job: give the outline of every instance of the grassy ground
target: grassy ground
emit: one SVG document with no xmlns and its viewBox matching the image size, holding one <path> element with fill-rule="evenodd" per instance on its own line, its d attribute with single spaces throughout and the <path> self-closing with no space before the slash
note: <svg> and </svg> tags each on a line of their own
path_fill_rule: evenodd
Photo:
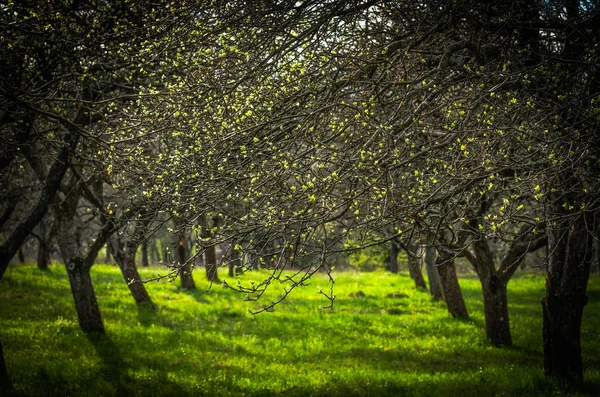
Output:
<svg viewBox="0 0 600 397">
<path fill-rule="evenodd" d="M 545 382 L 542 369 L 541 316 L 540 300 L 544 289 L 544 278 L 531 274 L 518 275 L 509 284 L 510 319 L 515 348 L 494 349 L 485 341 L 481 294 L 475 276 L 464 275 L 460 282 L 473 319 L 459 322 L 449 317 L 443 305 L 431 300 L 426 292 L 416 290 L 406 274 L 340 272 L 336 278 L 336 303 L 334 312 L 318 307 L 327 303 L 317 292 L 319 286 L 328 287 L 325 278 L 317 277 L 310 286 L 297 291 L 273 312 L 254 316 L 247 311 L 255 307 L 236 293 L 216 286 L 207 293 L 201 272 L 196 276 L 199 290 L 195 292 L 182 291 L 175 282 L 149 283 L 148 288 L 157 308 L 136 307 L 116 266 L 96 265 L 93 269 L 93 277 L 107 332 L 105 337 L 83 335 L 78 326 L 65 272 L 61 266 L 52 267 L 50 273 L 41 273 L 33 266 L 10 267 L 0 285 L 0 333 L 10 374 L 20 395 L 33 396 L 149 396 L 153 395 L 258 396 L 484 396 L 563 395 L 561 391 Z M 582 337 L 586 383 L 583 395 L 600 395 L 600 277 L 594 276 L 590 281 L 589 291 L 590 301 L 585 310 Z M 260 280 L 263 275 L 249 272 L 243 278 Z M 155 268 L 141 271 L 146 278 L 157 272 Z"/>
</svg>

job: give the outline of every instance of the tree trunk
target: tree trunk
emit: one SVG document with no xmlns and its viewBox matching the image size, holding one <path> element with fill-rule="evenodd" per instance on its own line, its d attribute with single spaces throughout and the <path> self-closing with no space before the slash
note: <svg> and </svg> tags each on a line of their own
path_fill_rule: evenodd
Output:
<svg viewBox="0 0 600 397">
<path fill-rule="evenodd" d="M 567 218 L 561 204 L 566 201 L 562 196 L 556 199 L 548 212 L 551 216 L 548 222 L 548 248 L 549 252 L 546 285 L 546 295 L 542 301 L 543 315 L 544 366 L 546 375 L 573 386 L 580 386 L 583 381 L 583 371 L 580 341 L 580 332 L 584 306 L 587 302 L 586 290 L 590 269 L 593 237 L 586 227 L 591 223 L 589 216 L 579 215 L 574 220 L 574 214 Z"/>
<path fill-rule="evenodd" d="M 4 356 L 3 349 L 1 341 L 0 342 L 0 390 L 4 391 L 9 392 L 13 390 L 13 386 L 9 375 L 7 369 Z"/>
<path fill-rule="evenodd" d="M 218 273 L 217 260 L 216 249 L 215 245 L 207 248 L 205 253 L 206 255 L 206 272 L 207 280 L 212 283 L 213 282 L 219 282 Z"/>
<path fill-rule="evenodd" d="M 486 329 L 486 334 L 488 338 L 494 346 L 511 346 L 512 342 L 509 323 L 507 296 L 507 283 L 514 271 L 518 266 L 516 247 L 516 243 L 512 244 L 506 258 L 510 263 L 504 262 L 501 267 L 507 270 L 503 273 L 498 272 L 494 263 L 493 253 L 487 241 L 483 235 L 471 243 L 475 256 L 467 255 L 467 257 L 475 269 L 479 278 L 482 288 Z M 501 274 L 508 277 L 503 278 Z"/>
<path fill-rule="evenodd" d="M 399 253 L 399 247 L 397 242 L 396 239 L 392 239 L 389 254 L 389 269 L 392 274 L 398 273 L 399 267 L 398 269 L 398 264 L 397 257 Z"/>
<path fill-rule="evenodd" d="M 90 270 L 99 250 L 104 244 L 106 236 L 110 233 L 103 229 L 100 235 L 95 239 L 85 260 L 77 237 L 77 229 L 74 217 L 76 207 L 79 200 L 77 194 L 73 194 L 56 210 L 57 232 L 60 237 L 58 241 L 62 258 L 65 264 L 80 326 L 84 332 L 97 332 L 104 333 L 104 327 L 91 279 Z"/>
<path fill-rule="evenodd" d="M 439 256 L 436 264 L 440 277 L 443 293 L 447 306 L 448 310 L 453 317 L 464 318 L 468 318 L 469 316 L 464 301 L 458 280 L 453 257 L 447 258 Z"/>
<path fill-rule="evenodd" d="M 156 239 L 152 239 L 150 246 L 150 258 L 151 262 L 156 263 L 158 263 L 160 260 L 159 250 L 158 249 Z"/>
<path fill-rule="evenodd" d="M 24 220 L 19 223 L 12 234 L 7 238 L 5 243 L 0 246 L 0 279 L 2 279 L 10 261 L 33 229 L 42 219 L 46 213 L 49 205 L 53 200 L 69 165 L 70 156 L 77 146 L 80 136 L 79 132 L 73 128 L 64 138 L 65 145 L 59 152 L 53 164 L 48 173 L 48 176 L 41 191 L 40 196 L 35 206 Z"/>
<path fill-rule="evenodd" d="M 232 277 L 236 276 L 237 274 L 241 274 L 243 270 L 242 256 L 240 251 L 238 251 L 233 248 L 232 249 L 231 256 L 229 266 L 229 276 Z"/>
<path fill-rule="evenodd" d="M 228 276 L 231 277 L 235 277 L 235 264 L 233 259 L 232 257 L 229 261 L 228 266 Z"/>
<path fill-rule="evenodd" d="M 148 247 L 148 243 L 146 239 L 144 239 L 142 243 L 141 251 L 142 257 L 142 267 L 149 267 L 149 262 Z"/>
<path fill-rule="evenodd" d="M 418 254 L 419 248 L 417 244 L 412 241 L 411 242 L 408 247 L 409 252 L 407 254 L 409 273 L 410 276 L 414 281 L 417 288 L 427 289 L 427 286 L 423 277 L 422 272 L 420 260 Z"/>
<path fill-rule="evenodd" d="M 169 256 L 168 249 L 166 247 L 162 247 L 163 249 L 162 251 L 163 263 L 166 264 L 169 262 Z"/>
<path fill-rule="evenodd" d="M 596 226 L 594 242 L 593 243 L 595 248 L 594 251 L 595 252 L 594 259 L 595 264 L 598 272 L 600 273 L 600 223 L 596 221 Z"/>
<path fill-rule="evenodd" d="M 70 261 L 66 266 L 72 293 L 80 326 L 84 332 L 97 332 L 104 333 L 105 331 L 102 319 L 92 283 L 89 267 L 83 265 L 82 260 L 78 258 Z"/>
<path fill-rule="evenodd" d="M 129 239 L 126 244 L 124 267 L 121 269 L 134 299 L 138 304 L 144 302 L 151 302 L 150 297 L 142 281 L 137 268 L 135 260 L 138 245 L 136 240 Z"/>
<path fill-rule="evenodd" d="M 486 328 L 486 335 L 494 346 L 512 346 L 512 341 L 509 323 L 507 296 L 507 284 L 502 278 L 493 273 L 487 280 L 481 280 L 484 308 Z"/>
<path fill-rule="evenodd" d="M 187 254 L 185 237 L 181 236 L 180 240 L 176 248 L 178 260 L 179 264 L 181 267 L 179 271 L 182 288 L 187 289 L 196 289 L 195 283 L 193 279 L 192 271 L 192 267 L 190 263 L 186 263 L 188 258 L 187 259 Z"/>
<path fill-rule="evenodd" d="M 47 271 L 49 268 L 49 252 L 47 243 L 44 241 L 40 240 L 39 243 L 38 247 L 37 264 L 38 269 L 43 271 Z"/>
<path fill-rule="evenodd" d="M 253 251 L 249 254 L 251 266 L 253 270 L 259 270 L 259 259 L 257 254 L 255 254 L 257 253 Z"/>
<path fill-rule="evenodd" d="M 23 264 L 25 263 L 25 257 L 23 249 L 23 247 L 20 247 L 18 250 L 18 258 L 20 263 Z"/>
<path fill-rule="evenodd" d="M 428 245 L 426 250 L 425 257 L 426 269 L 429 281 L 429 288 L 431 296 L 435 300 L 444 300 L 441 282 L 439 274 L 438 269 L 435 264 L 436 258 L 436 248 L 432 245 Z"/>
<path fill-rule="evenodd" d="M 151 302 L 151 299 L 140 277 L 135 261 L 138 244 L 135 238 L 129 239 L 123 244 L 119 235 L 109 243 L 109 247 L 121 271 L 129 289 L 136 303 Z"/>
<path fill-rule="evenodd" d="M 48 270 L 49 266 L 49 243 L 50 237 L 47 231 L 47 226 L 43 219 L 38 226 L 39 235 L 36 235 L 38 243 L 37 258 L 37 265 L 38 269 L 44 271 Z"/>
<path fill-rule="evenodd" d="M 110 264 L 111 262 L 111 255 L 109 247 L 109 246 L 107 243 L 105 250 L 106 248 L 105 254 L 105 258 L 104 262 L 107 264 Z"/>
</svg>

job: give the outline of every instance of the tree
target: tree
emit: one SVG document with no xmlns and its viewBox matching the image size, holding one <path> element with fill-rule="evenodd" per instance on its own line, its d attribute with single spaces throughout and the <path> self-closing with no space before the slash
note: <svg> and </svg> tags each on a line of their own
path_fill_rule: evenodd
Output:
<svg viewBox="0 0 600 397">
<path fill-rule="evenodd" d="M 388 266 L 391 273 L 397 273 L 398 271 L 398 264 L 397 259 L 400 249 L 397 242 L 393 239 L 392 239 L 390 244 L 389 257 L 388 262 L 389 260 L 389 264 Z"/>
<path fill-rule="evenodd" d="M 425 256 L 424 260 L 426 265 L 426 269 L 428 277 L 431 297 L 435 300 L 444 300 L 443 293 L 439 273 L 437 268 L 435 265 L 437 253 L 434 245 L 428 244 L 426 248 Z"/>
<path fill-rule="evenodd" d="M 19 212 L 30 214 L 10 224 L 10 237 L 0 248 L 0 274 L 65 184 L 87 193 L 85 200 L 96 201 L 85 189 L 87 178 L 98 175 L 119 194 L 119 208 L 93 204 L 99 212 L 114 210 L 96 232 L 109 234 L 124 223 L 133 202 L 148 206 L 160 216 L 184 219 L 177 230 L 200 234 L 199 256 L 206 252 L 206 264 L 217 264 L 209 255 L 217 244 L 228 244 L 236 255 L 256 254 L 272 271 L 261 284 L 231 286 L 258 300 L 275 279 L 287 286 L 281 298 L 262 307 L 269 309 L 320 270 L 330 271 L 332 255 L 397 240 L 407 245 L 414 235 L 428 236 L 438 251 L 437 266 L 444 297 L 453 316 L 467 316 L 453 261 L 462 254 L 474 264 L 484 288 L 488 334 L 496 345 L 510 344 L 505 288 L 519 258 L 546 235 L 549 248 L 547 293 L 544 302 L 546 373 L 579 385 L 583 377 L 578 340 L 589 268 L 590 235 L 598 214 L 598 117 L 600 17 L 595 2 L 540 3 L 527 0 L 489 4 L 469 0 L 391 3 L 378 0 L 356 0 L 342 2 L 289 2 L 253 4 L 234 1 L 220 7 L 212 3 L 182 4 L 159 10 L 107 2 L 98 10 L 85 4 L 68 14 L 66 25 L 30 8 L 2 9 L 16 24 L 1 25 L 16 44 L 3 51 L 2 123 L 9 131 L 0 165 L 16 171 L 23 160 L 37 174 L 35 163 L 16 149 L 29 146 L 33 136 L 49 144 L 45 158 L 50 171 L 32 189 L 40 193 L 35 205 L 24 199 L 21 210 L 4 199 L 2 221 Z M 66 189 L 60 197 L 63 218 L 56 221 L 70 235 L 77 199 Z M 50 44 L 22 32 L 41 32 L 48 23 L 60 33 Z M 63 243 L 63 255 L 79 270 L 88 260 Z M 507 254 L 496 268 L 490 243 L 500 241 Z M 16 176 L 1 197 L 21 197 Z M 179 275 L 190 260 L 183 254 L 172 270 Z M 203 217 L 217 217 L 218 228 L 198 222 Z M 298 269 L 292 276 L 282 273 L 285 268 Z"/>
<path fill-rule="evenodd" d="M 413 238 L 409 242 L 408 246 L 406 247 L 408 262 L 409 273 L 411 278 L 413 279 L 417 288 L 428 289 L 424 279 L 422 274 L 421 263 L 421 259 L 422 255 L 418 252 L 420 248 L 417 240 Z"/>
<path fill-rule="evenodd" d="M 136 303 L 151 302 L 151 299 L 143 283 L 137 268 L 135 259 L 137 251 L 141 241 L 145 239 L 144 233 L 146 229 L 143 221 L 133 221 L 131 227 L 133 230 L 126 235 L 118 233 L 109 240 L 108 246 L 122 272 L 129 289 Z"/>
</svg>

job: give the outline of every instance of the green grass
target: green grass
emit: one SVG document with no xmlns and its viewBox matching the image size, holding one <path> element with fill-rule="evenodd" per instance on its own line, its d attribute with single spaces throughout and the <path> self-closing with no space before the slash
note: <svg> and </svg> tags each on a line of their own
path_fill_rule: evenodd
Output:
<svg viewBox="0 0 600 397">
<path fill-rule="evenodd" d="M 562 395 L 561 391 L 544 380 L 541 338 L 541 299 L 544 289 L 544 278 L 531 274 L 517 275 L 509 284 L 510 319 L 515 348 L 492 348 L 485 339 L 480 287 L 475 276 L 464 275 L 460 282 L 472 318 L 466 322 L 451 319 L 442 304 L 431 300 L 426 292 L 416 290 L 406 274 L 394 275 L 382 272 L 364 273 L 347 272 L 336 274 L 335 311 L 321 309 L 327 302 L 317 292 L 319 286 L 327 287 L 327 279 L 318 275 L 309 286 L 298 290 L 273 312 L 253 316 L 247 312 L 257 304 L 244 301 L 242 295 L 215 285 L 209 292 L 200 272 L 196 275 L 198 292 L 182 291 L 176 283 L 163 282 L 147 284 L 157 309 L 136 306 L 117 267 L 96 264 L 93 269 L 93 279 L 107 330 L 107 336 L 87 336 L 79 330 L 66 275 L 62 266 L 53 266 L 50 273 L 42 273 L 32 266 L 10 267 L 0 284 L 0 334 L 9 371 L 20 396 L 162 396 L 276 396 L 517 396 Z M 600 277 L 593 275 L 588 289 L 590 300 L 585 310 L 582 333 L 582 345 L 586 383 L 582 395 L 600 395 Z M 265 275 L 254 272 L 241 276 L 244 280 L 259 279 Z M 146 278 L 158 271 L 154 268 L 141 271 Z"/>
</svg>

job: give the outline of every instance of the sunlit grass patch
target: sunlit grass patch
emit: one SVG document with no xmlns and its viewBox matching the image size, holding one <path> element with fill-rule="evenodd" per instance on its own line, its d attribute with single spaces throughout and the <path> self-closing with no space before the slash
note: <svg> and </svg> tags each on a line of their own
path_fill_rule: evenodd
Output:
<svg viewBox="0 0 600 397">
<path fill-rule="evenodd" d="M 509 284 L 510 321 L 516 347 L 499 349 L 491 347 L 486 341 L 479 283 L 474 275 L 463 276 L 460 281 L 472 319 L 452 320 L 441 302 L 434 302 L 425 291 L 417 290 L 406 274 L 393 275 L 385 272 L 355 273 L 337 273 L 334 292 L 336 296 L 333 311 L 320 308 L 329 303 L 317 290 L 329 288 L 327 278 L 318 274 L 308 286 L 300 288 L 271 313 L 249 314 L 260 304 L 244 301 L 243 295 L 216 285 L 209 289 L 200 272 L 196 274 L 198 290 L 191 292 L 180 289 L 177 282 L 162 281 L 146 284 L 155 306 L 135 304 L 117 267 L 97 264 L 93 269 L 93 277 L 107 332 L 106 336 L 87 336 L 79 330 L 66 275 L 60 266 L 52 267 L 51 273 L 41 273 L 31 266 L 10 268 L 0 284 L 0 333 L 8 366 L 17 390 L 23 395 L 105 395 L 215 395 L 242 396 L 249 395 L 340 396 L 457 395 L 464 396 L 561 395 L 558 390 L 544 380 L 541 335 L 541 300 L 544 290 L 544 278 L 531 274 L 517 275 Z M 600 299 L 600 278 L 594 275 L 589 286 L 590 302 L 585 310 L 582 337 L 587 392 L 582 395 L 593 395 L 600 390 Z M 262 271 L 241 275 L 240 280 L 260 279 L 267 274 Z M 140 269 L 145 278 L 155 274 L 157 269 Z M 266 302 L 277 297 L 277 290 L 265 295 Z"/>
</svg>

